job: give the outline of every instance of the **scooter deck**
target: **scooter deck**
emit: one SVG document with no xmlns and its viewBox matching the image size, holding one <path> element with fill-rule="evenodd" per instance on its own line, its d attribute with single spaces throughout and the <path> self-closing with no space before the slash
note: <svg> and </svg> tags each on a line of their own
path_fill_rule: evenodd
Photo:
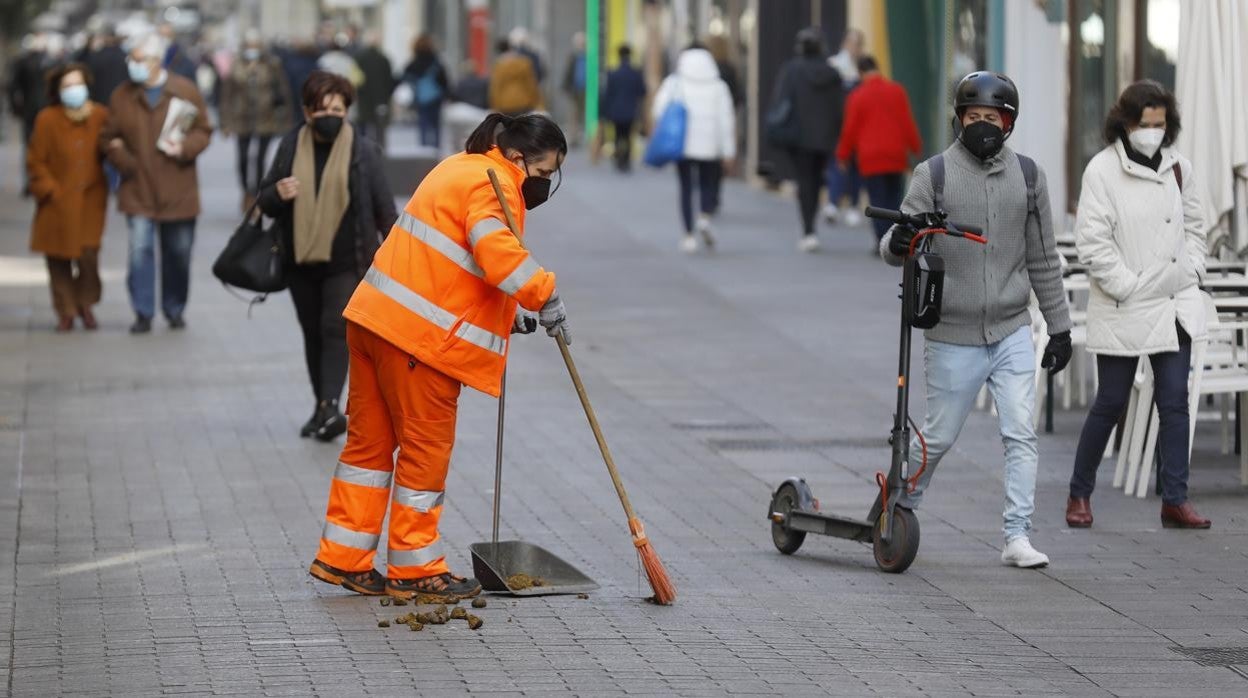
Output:
<svg viewBox="0 0 1248 698">
<path fill-rule="evenodd" d="M 863 520 L 826 513 L 796 509 L 788 512 L 785 523 L 786 527 L 793 530 L 853 540 L 868 543 L 872 541 L 873 524 Z"/>
</svg>

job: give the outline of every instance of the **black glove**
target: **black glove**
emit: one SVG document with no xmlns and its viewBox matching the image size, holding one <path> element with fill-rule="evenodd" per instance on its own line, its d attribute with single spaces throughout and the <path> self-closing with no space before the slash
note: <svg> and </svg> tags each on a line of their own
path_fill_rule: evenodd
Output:
<svg viewBox="0 0 1248 698">
<path fill-rule="evenodd" d="M 1056 374 L 1063 370 L 1068 364 L 1072 356 L 1071 334 L 1068 330 L 1057 334 L 1051 335 L 1048 342 L 1041 361 L 1041 367 L 1049 370 L 1050 374 Z"/>
<path fill-rule="evenodd" d="M 909 226 L 899 224 L 892 226 L 889 243 L 889 251 L 894 255 L 900 257 L 907 257 L 910 253 L 910 246 L 917 233 L 915 229 Z"/>
</svg>

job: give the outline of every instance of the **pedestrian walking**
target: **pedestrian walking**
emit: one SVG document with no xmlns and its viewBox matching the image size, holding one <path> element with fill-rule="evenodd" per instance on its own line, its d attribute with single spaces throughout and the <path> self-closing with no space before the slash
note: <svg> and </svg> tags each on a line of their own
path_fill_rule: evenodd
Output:
<svg viewBox="0 0 1248 698">
<path fill-rule="evenodd" d="M 166 46 L 165 54 L 162 60 L 162 67 L 172 73 L 186 79 L 194 84 L 196 83 L 197 61 L 193 59 L 178 41 L 176 28 L 170 23 L 166 22 L 158 26 L 158 31 Z"/>
<path fill-rule="evenodd" d="M 384 153 L 386 144 L 386 132 L 390 119 L 391 97 L 397 84 L 394 75 L 394 69 L 389 59 L 380 47 L 381 36 L 374 30 L 369 30 L 363 33 L 363 47 L 355 53 L 355 58 L 364 76 L 364 81 L 358 90 L 358 120 L 361 133 L 379 146 L 380 150 Z"/>
<path fill-rule="evenodd" d="M 254 201 L 264 174 L 271 138 L 286 132 L 290 125 L 293 102 L 279 59 L 264 49 L 260 33 L 253 29 L 246 33 L 243 46 L 222 85 L 220 113 L 220 124 L 223 135 L 235 135 L 237 144 L 236 162 L 240 188 L 243 192 L 242 211 L 248 210 Z"/>
<path fill-rule="evenodd" d="M 53 70 L 48 76 L 47 106 L 37 116 L 26 161 L 31 193 L 37 202 L 32 230 L 31 249 L 46 256 L 53 305 L 58 317 L 57 332 L 67 332 L 73 330 L 75 318 L 80 318 L 86 330 L 96 330 L 97 324 L 92 308 L 100 301 L 101 289 L 98 262 L 107 206 L 108 188 L 99 147 L 100 135 L 108 118 L 108 108 L 89 99 L 90 72 L 83 64 L 72 63 Z"/>
<path fill-rule="evenodd" d="M 773 105 L 786 100 L 792 112 L 791 123 L 797 126 L 797 130 L 785 148 L 793 164 L 798 193 L 798 205 L 802 228 L 798 249 L 807 253 L 816 252 L 820 246 L 815 227 L 820 195 L 829 158 L 837 143 L 844 100 L 841 75 L 827 63 L 822 34 L 818 28 L 811 27 L 799 31 L 796 37 L 795 56 L 783 65 L 776 82 Z"/>
<path fill-rule="evenodd" d="M 45 72 L 53 67 L 47 49 L 47 37 L 41 33 L 25 36 L 22 42 L 23 50 L 12 63 L 7 85 L 8 100 L 11 112 L 21 123 L 22 158 L 26 157 L 36 118 L 45 105 L 46 93 Z M 26 171 L 23 169 L 23 196 L 30 195 Z"/>
<path fill-rule="evenodd" d="M 604 119 L 612 124 L 614 135 L 614 161 L 619 172 L 630 172 L 632 160 L 631 150 L 634 127 L 646 94 L 644 75 L 632 64 L 632 47 L 624 43 L 617 48 L 618 65 L 608 73 L 603 91 L 601 111 Z"/>
<path fill-rule="evenodd" d="M 506 40 L 509 49 L 518 53 L 528 59 L 533 69 L 536 81 L 540 86 L 544 80 L 546 71 L 541 56 L 532 46 L 529 31 L 524 26 L 516 26 L 510 31 Z"/>
<path fill-rule="evenodd" d="M 575 146 L 581 143 L 583 132 L 582 124 L 585 117 L 585 93 L 587 81 L 586 40 L 584 32 L 576 32 L 572 38 L 572 52 L 569 57 L 563 74 L 562 89 L 572 103 L 572 115 L 569 121 L 570 143 Z"/>
<path fill-rule="evenodd" d="M 135 335 L 150 332 L 156 304 L 156 239 L 160 243 L 161 309 L 173 330 L 185 328 L 184 314 L 189 296 L 191 252 L 200 204 L 196 159 L 208 146 L 212 132 L 203 98 L 192 82 L 161 67 L 167 46 L 159 35 L 149 35 L 137 41 L 128 58 L 129 81 L 115 90 L 110 99 L 110 117 L 100 137 L 100 146 L 123 177 L 117 193 L 119 210 L 126 215 L 129 232 L 127 285 L 136 319 L 129 330 Z M 177 125 L 166 131 L 164 127 L 170 111 L 174 109 Z"/>
<path fill-rule="evenodd" d="M 862 218 L 857 207 L 862 188 L 861 181 L 855 160 L 851 158 L 845 162 L 843 168 L 833 157 L 828 164 L 827 175 L 828 201 L 824 209 L 824 217 L 831 223 L 839 222 L 854 228 L 861 223 Z M 847 96 L 857 87 L 861 80 L 857 64 L 865 50 L 865 36 L 860 29 L 848 29 L 838 52 L 828 59 L 829 63 L 841 75 L 844 92 Z"/>
<path fill-rule="evenodd" d="M 506 40 L 501 40 L 496 47 L 498 53 L 489 75 L 489 108 L 503 114 L 515 116 L 539 109 L 543 106 L 543 99 L 533 61 L 525 55 L 511 48 Z"/>
<path fill-rule="evenodd" d="M 284 72 L 286 76 L 289 94 L 294 95 L 299 95 L 309 76 L 318 69 L 318 64 L 321 53 L 315 41 L 308 37 L 296 37 L 289 46 L 285 47 L 279 54 Z M 303 109 L 291 109 L 291 117 L 295 126 L 303 125 Z"/>
<path fill-rule="evenodd" d="M 125 83 L 128 78 L 126 63 L 126 54 L 120 45 L 120 41 L 111 25 L 104 25 L 93 39 L 91 47 L 84 57 L 82 62 L 91 76 L 89 87 L 91 101 L 101 106 L 108 104 L 113 90 Z"/>
<path fill-rule="evenodd" d="M 446 69 L 438 55 L 434 37 L 427 33 L 418 36 L 413 45 L 413 58 L 405 68 L 402 76 L 403 82 L 410 87 L 418 119 L 419 139 L 421 146 L 440 147 L 441 116 L 444 103 L 450 91 L 450 82 Z"/>
<path fill-rule="evenodd" d="M 718 211 L 724 167 L 732 168 L 736 155 L 735 115 L 729 88 L 721 78 L 712 55 L 697 43 L 680 53 L 676 70 L 662 82 L 653 100 L 651 116 L 657 121 L 670 102 L 679 101 L 685 106 L 687 113 L 683 154 L 677 165 L 680 207 L 684 229 L 680 250 L 692 254 L 698 250 L 697 231 L 708 251 L 716 245 L 711 223 L 712 216 Z M 699 195 L 699 212 L 695 221 L 692 199 L 695 185 Z"/>
<path fill-rule="evenodd" d="M 998 412 L 1005 452 L 1004 475 L 1005 491 L 1003 564 L 1025 568 L 1045 567 L 1050 558 L 1034 549 L 1029 539 L 1034 503 L 1038 454 L 1033 418 L 1035 406 L 1035 363 L 1029 301 L 1033 291 L 1051 334 L 1040 365 L 1053 373 L 1063 370 L 1071 357 L 1070 316 L 1054 235 L 1046 181 L 1042 169 L 1004 145 L 1019 115 L 1019 94 L 1012 80 L 1001 74 L 977 71 L 960 80 L 955 91 L 955 112 L 962 131 L 956 141 L 942 153 L 916 167 L 901 209 L 910 215 L 945 210 L 950 221 L 982 229 L 990 244 L 982 248 L 958 239 L 937 236 L 932 248 L 944 258 L 945 292 L 939 325 L 925 331 L 926 415 L 921 432 L 911 441 L 909 473 L 915 474 L 911 491 L 898 492 L 898 507 L 917 508 L 937 466 L 954 443 L 982 387 L 988 385 Z M 909 252 L 916 230 L 896 225 L 881 240 L 880 253 L 889 264 L 900 265 Z"/>
<path fill-rule="evenodd" d="M 521 244 L 526 211 L 545 202 L 568 149 L 564 135 L 552 120 L 536 113 L 512 118 L 495 112 L 486 118 L 467 140 L 466 151 L 443 160 L 426 176 L 400 215 L 345 311 L 350 352 L 350 430 L 331 483 L 325 527 L 310 575 L 359 593 L 448 603 L 479 594 L 479 582 L 450 573 L 438 527 L 455 433 L 458 397 L 464 385 L 498 397 L 511 333 L 531 333 L 539 323 L 551 334 L 569 339 L 565 308 L 556 289 L 556 276 L 541 267 Z M 372 564 L 389 501 L 388 569 L 384 577 Z M 486 173 L 495 170 L 519 230 L 512 230 Z"/>
<path fill-rule="evenodd" d="M 303 335 L 305 360 L 315 401 L 313 414 L 300 430 L 300 435 L 330 442 L 346 430 L 347 422 L 339 407 L 348 368 L 346 325 L 341 314 L 396 217 L 393 196 L 382 171 L 382 156 L 378 145 L 354 129 L 345 117 L 355 98 L 355 90 L 344 77 L 316 70 L 302 88 L 301 103 L 306 123 L 284 136 L 260 189 L 258 206 L 277 223 L 288 273 L 289 289 Z"/>
<path fill-rule="evenodd" d="M 1190 450 L 1188 378 L 1192 343 L 1206 337 L 1205 307 L 1199 284 L 1205 273 L 1206 233 L 1191 162 L 1172 147 L 1181 127 L 1175 96 L 1158 83 L 1146 80 L 1127 86 L 1105 119 L 1104 136 L 1108 145 L 1093 157 L 1084 171 L 1075 228 L 1080 261 L 1088 265 L 1090 284 L 1087 318 L 1087 349 L 1097 355 L 1098 391 L 1081 433 L 1071 478 L 1066 517 L 1069 527 L 1091 527 L 1093 520 L 1090 498 L 1109 435 L 1123 413 L 1133 386 L 1140 357 L 1151 362 L 1160 427 L 1158 432 L 1159 482 L 1162 492 L 1161 522 L 1165 528 L 1206 529 L 1211 520 L 1199 515 L 1187 497 Z"/>
<path fill-rule="evenodd" d="M 458 78 L 454 83 L 451 90 L 452 94 L 451 99 L 483 109 L 489 109 L 489 80 L 478 73 L 476 62 L 469 60 L 465 60 L 460 64 Z"/>
<path fill-rule="evenodd" d="M 909 155 L 919 156 L 922 151 L 922 142 L 904 87 L 880 74 L 875 58 L 869 55 L 861 58 L 858 65 L 863 81 L 846 99 L 844 123 L 836 153 L 839 168 L 847 170 L 852 158 L 856 163 L 872 206 L 895 210 L 902 199 L 903 179 L 910 166 Z M 872 219 L 877 241 L 885 235 L 889 227 L 887 221 Z"/>
</svg>

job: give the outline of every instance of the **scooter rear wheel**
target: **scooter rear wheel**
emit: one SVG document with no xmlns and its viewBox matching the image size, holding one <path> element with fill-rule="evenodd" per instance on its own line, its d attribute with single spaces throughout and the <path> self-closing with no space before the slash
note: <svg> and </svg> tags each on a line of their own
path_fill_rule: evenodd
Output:
<svg viewBox="0 0 1248 698">
<path fill-rule="evenodd" d="M 798 531 L 790 529 L 784 524 L 773 521 L 771 527 L 773 542 L 780 552 L 787 555 L 796 552 L 804 542 L 806 535 L 805 531 Z M 777 490 L 772 501 L 771 512 L 786 515 L 793 510 L 797 509 L 800 499 L 797 489 L 792 484 L 786 483 Z"/>
<path fill-rule="evenodd" d="M 909 509 L 897 505 L 894 511 L 890 541 L 886 543 L 880 539 L 880 525 L 883 515 L 876 521 L 872 535 L 874 557 L 877 565 L 882 571 L 895 574 L 904 572 L 912 563 L 916 557 L 920 541 L 920 527 L 916 515 Z"/>
</svg>

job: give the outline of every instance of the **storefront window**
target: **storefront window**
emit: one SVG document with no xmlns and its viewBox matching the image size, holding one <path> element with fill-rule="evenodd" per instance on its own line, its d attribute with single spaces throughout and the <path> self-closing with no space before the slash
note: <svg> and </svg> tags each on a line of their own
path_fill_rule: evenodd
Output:
<svg viewBox="0 0 1248 698">
<path fill-rule="evenodd" d="M 1176 68 L 1179 40 L 1180 0 L 1139 0 L 1138 15 L 1140 19 L 1136 40 L 1137 51 L 1136 77 L 1142 79 L 1154 79 L 1171 91 L 1175 91 Z"/>
<path fill-rule="evenodd" d="M 1094 155 L 1103 148 L 1102 127 L 1104 118 L 1117 96 L 1116 64 L 1117 4 L 1115 0 L 1073 0 L 1070 22 L 1071 47 L 1070 68 L 1071 73 L 1070 130 L 1068 141 L 1068 200 L 1074 205 L 1077 200 L 1083 170 Z"/>
</svg>

